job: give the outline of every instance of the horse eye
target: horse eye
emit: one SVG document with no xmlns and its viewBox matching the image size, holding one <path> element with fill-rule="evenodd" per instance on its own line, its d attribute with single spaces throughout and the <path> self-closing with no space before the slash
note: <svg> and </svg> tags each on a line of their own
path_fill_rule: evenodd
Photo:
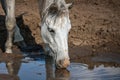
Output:
<svg viewBox="0 0 120 80">
<path fill-rule="evenodd" d="M 51 33 L 55 33 L 55 31 L 53 29 L 49 28 L 48 27 L 48 31 Z"/>
</svg>

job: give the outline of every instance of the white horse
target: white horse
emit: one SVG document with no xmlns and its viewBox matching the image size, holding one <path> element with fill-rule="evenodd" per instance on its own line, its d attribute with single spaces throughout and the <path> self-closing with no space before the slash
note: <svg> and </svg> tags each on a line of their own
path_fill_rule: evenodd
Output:
<svg viewBox="0 0 120 80">
<path fill-rule="evenodd" d="M 68 8 L 72 5 L 70 4 L 65 4 L 67 3 L 63 0 L 37 0 L 39 1 L 39 5 L 41 18 L 41 32 L 42 38 L 44 42 L 46 45 L 45 51 L 49 53 L 49 55 L 51 55 L 55 61 L 55 63 L 57 68 L 65 68 L 70 64 L 68 50 L 68 34 L 71 28 L 71 23 L 69 17 L 69 13 Z M 6 15 L 6 26 L 8 33 L 8 35 L 7 40 L 5 45 L 6 47 L 6 53 L 12 53 L 12 45 L 13 35 L 17 34 L 16 35 L 15 38 L 16 41 L 20 41 L 23 40 L 23 39 L 20 33 L 19 29 L 16 24 L 15 15 L 15 0 L 1 0 L 2 4 L 4 4 L 3 8 L 5 9 Z M 16 38 L 18 36 L 20 37 Z"/>
</svg>

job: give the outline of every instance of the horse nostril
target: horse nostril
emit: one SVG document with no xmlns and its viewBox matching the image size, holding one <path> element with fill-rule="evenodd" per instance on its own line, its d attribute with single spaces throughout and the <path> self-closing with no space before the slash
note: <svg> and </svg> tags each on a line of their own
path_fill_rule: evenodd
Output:
<svg viewBox="0 0 120 80">
<path fill-rule="evenodd" d="M 70 62 L 68 58 L 67 58 L 63 60 L 59 60 L 56 64 L 56 68 L 59 68 L 57 69 L 62 68 L 67 68 L 70 64 Z"/>
</svg>

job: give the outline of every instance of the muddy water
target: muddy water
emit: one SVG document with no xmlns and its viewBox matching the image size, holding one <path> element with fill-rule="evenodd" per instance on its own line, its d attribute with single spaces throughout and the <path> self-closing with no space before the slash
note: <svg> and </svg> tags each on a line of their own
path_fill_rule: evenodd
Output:
<svg viewBox="0 0 120 80">
<path fill-rule="evenodd" d="M 53 60 L 49 57 L 43 56 L 45 55 L 38 53 L 40 52 L 35 52 L 35 55 L 27 55 L 26 57 L 22 58 L 17 58 L 5 60 L 1 60 L 0 65 L 0 80 L 120 80 L 120 67 L 119 65 L 115 65 L 114 62 L 110 63 L 105 62 L 105 63 L 103 62 L 99 64 L 99 62 L 93 62 L 94 64 L 91 63 L 89 64 L 87 64 L 85 63 L 90 61 L 83 61 L 80 64 L 80 60 L 72 62 L 71 61 L 71 65 L 66 69 L 57 70 L 54 68 L 54 64 Z M 92 64 L 92 67 L 91 69 L 91 65 Z M 29 53 L 30 52 L 26 53 L 29 54 Z M 86 60 L 88 60 L 87 58 Z M 107 67 L 106 65 L 107 63 Z"/>
</svg>

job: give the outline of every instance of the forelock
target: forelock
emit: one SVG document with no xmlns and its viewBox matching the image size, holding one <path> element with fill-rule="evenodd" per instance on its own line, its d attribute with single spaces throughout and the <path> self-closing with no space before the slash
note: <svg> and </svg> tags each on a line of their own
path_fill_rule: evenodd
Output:
<svg viewBox="0 0 120 80">
<path fill-rule="evenodd" d="M 66 5 L 65 1 L 63 0 L 54 0 L 48 7 L 44 13 L 42 22 L 44 23 L 47 17 L 51 16 L 51 20 L 55 21 L 53 22 L 56 23 L 59 18 L 62 18 L 69 15 L 68 10 L 65 5 Z"/>
</svg>

